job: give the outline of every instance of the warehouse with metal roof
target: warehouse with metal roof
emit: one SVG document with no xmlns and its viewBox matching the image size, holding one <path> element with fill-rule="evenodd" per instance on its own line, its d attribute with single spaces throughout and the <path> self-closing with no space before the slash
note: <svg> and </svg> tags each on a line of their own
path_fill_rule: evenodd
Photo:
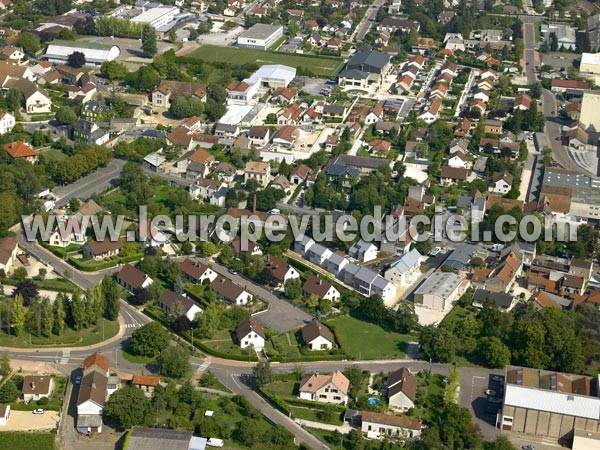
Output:
<svg viewBox="0 0 600 450">
<path fill-rule="evenodd" d="M 67 63 L 69 56 L 75 52 L 80 52 L 84 54 L 86 59 L 86 65 L 93 66 L 98 66 L 105 62 L 115 60 L 120 54 L 120 48 L 115 45 L 96 43 L 77 41 L 55 40 L 49 44 L 44 57 L 49 61 L 55 63 Z"/>
</svg>

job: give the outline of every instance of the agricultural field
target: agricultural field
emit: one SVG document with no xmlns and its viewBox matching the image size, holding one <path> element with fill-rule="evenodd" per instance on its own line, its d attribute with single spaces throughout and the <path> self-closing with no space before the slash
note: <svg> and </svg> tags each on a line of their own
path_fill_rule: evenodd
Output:
<svg viewBox="0 0 600 450">
<path fill-rule="evenodd" d="M 340 58 L 318 57 L 313 57 L 295 54 L 287 54 L 233 47 L 224 47 L 207 45 L 203 45 L 188 55 L 187 58 L 192 58 L 200 59 L 207 62 L 215 62 L 243 64 L 253 63 L 260 64 L 282 64 L 308 71 L 316 76 L 327 77 L 331 77 L 337 75 L 344 65 L 344 61 Z"/>
<path fill-rule="evenodd" d="M 16 449 L 39 450 L 54 450 L 57 448 L 55 442 L 56 434 L 46 433 L 28 433 L 6 432 L 2 432 L 0 435 L 0 448 L 5 449 Z"/>
</svg>

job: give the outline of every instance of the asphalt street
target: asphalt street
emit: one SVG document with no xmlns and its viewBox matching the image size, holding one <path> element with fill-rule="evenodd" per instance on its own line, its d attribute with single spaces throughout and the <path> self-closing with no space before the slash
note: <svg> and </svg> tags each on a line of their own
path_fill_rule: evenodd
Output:
<svg viewBox="0 0 600 450">
<path fill-rule="evenodd" d="M 365 14 L 363 20 L 359 24 L 355 36 L 355 42 L 361 42 L 370 29 L 372 25 L 376 18 L 379 8 L 385 4 L 385 0 L 375 0 L 369 8 Z"/>
<path fill-rule="evenodd" d="M 87 199 L 96 194 L 101 193 L 112 187 L 116 186 L 118 180 L 122 169 L 126 161 L 118 159 L 114 159 L 105 167 L 99 169 L 87 176 L 82 178 L 71 184 L 59 187 L 53 191 L 54 195 L 58 198 L 57 206 L 62 206 L 67 204 L 70 199 L 74 198 Z"/>
</svg>

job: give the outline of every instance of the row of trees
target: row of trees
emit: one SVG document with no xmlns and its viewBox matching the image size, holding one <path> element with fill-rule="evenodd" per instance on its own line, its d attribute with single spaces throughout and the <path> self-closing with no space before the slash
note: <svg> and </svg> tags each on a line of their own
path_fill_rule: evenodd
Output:
<svg viewBox="0 0 600 450">
<path fill-rule="evenodd" d="M 112 151 L 108 148 L 100 146 L 95 146 L 86 148 L 63 160 L 56 168 L 55 181 L 59 184 L 67 184 L 71 183 L 101 167 L 105 166 L 112 160 Z"/>
<path fill-rule="evenodd" d="M 474 362 L 483 364 L 489 367 L 503 367 L 510 363 L 531 367 L 571 373 L 582 373 L 587 365 L 600 359 L 600 334 L 593 323 L 600 319 L 600 312 L 590 304 L 584 303 L 572 312 L 548 308 L 537 311 L 531 306 L 524 310 L 503 313 L 488 299 L 479 312 L 468 314 L 449 322 L 444 322 L 437 328 L 430 325 L 421 329 L 419 341 L 423 356 L 439 362 L 452 362 L 459 355 Z M 470 294 L 466 294 L 461 303 L 470 303 Z"/>
</svg>

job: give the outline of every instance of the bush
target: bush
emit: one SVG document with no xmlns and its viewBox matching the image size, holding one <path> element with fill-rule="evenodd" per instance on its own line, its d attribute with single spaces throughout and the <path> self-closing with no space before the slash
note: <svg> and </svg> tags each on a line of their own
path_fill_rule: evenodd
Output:
<svg viewBox="0 0 600 450">
<path fill-rule="evenodd" d="M 49 404 L 49 399 L 47 397 L 43 397 L 37 401 L 37 404 L 40 406 L 45 406 Z"/>
</svg>

